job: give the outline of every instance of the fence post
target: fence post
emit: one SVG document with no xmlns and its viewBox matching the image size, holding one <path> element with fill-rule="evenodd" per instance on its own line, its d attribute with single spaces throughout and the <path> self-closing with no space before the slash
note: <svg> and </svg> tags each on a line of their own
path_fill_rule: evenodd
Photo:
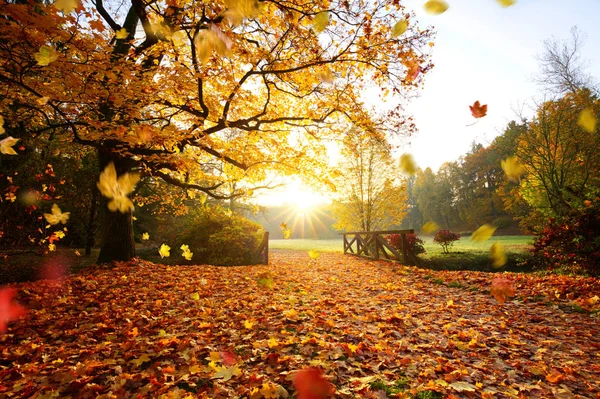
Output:
<svg viewBox="0 0 600 399">
<path fill-rule="evenodd" d="M 402 261 L 404 265 L 407 265 L 408 251 L 407 245 L 408 247 L 408 245 L 406 237 L 406 233 L 401 233 L 402 251 L 402 257 L 403 257 Z"/>
</svg>

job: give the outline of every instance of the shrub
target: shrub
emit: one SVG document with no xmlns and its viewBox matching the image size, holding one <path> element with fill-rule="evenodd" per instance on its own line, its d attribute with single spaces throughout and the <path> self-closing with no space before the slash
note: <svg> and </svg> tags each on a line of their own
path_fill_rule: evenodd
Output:
<svg viewBox="0 0 600 399">
<path fill-rule="evenodd" d="M 413 254 L 417 255 L 425 252 L 424 244 L 423 240 L 418 237 L 417 234 L 406 234 L 407 247 L 411 250 Z M 400 234 L 392 234 L 387 236 L 387 239 L 394 248 L 401 250 L 402 248 L 402 242 Z"/>
<path fill-rule="evenodd" d="M 571 273 L 581 273 L 593 275 L 600 275 L 600 197 L 596 197 L 593 201 L 586 201 L 584 209 L 575 209 L 567 216 L 560 219 L 550 219 L 539 236 L 534 239 L 533 250 L 534 256 L 532 260 L 534 268 L 561 269 Z"/>
<path fill-rule="evenodd" d="M 453 232 L 449 230 L 439 230 L 436 234 L 433 241 L 443 247 L 442 248 L 444 253 L 449 253 L 449 249 L 454 243 L 460 239 L 460 234 Z"/>
<path fill-rule="evenodd" d="M 187 244 L 194 255 L 192 264 L 204 263 L 214 265 L 242 265 L 255 264 L 259 262 L 258 250 L 263 238 L 263 231 L 260 225 L 236 214 L 231 214 L 218 207 L 210 207 L 195 216 L 192 224 L 176 239 L 182 244 Z"/>
</svg>

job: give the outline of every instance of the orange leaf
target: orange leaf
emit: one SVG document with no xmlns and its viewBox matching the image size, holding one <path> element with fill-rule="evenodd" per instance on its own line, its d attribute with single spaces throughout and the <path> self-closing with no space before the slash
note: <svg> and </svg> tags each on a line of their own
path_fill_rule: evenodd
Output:
<svg viewBox="0 0 600 399">
<path fill-rule="evenodd" d="M 293 379 L 293 383 L 298 393 L 298 399 L 322 399 L 327 398 L 333 395 L 335 391 L 335 387 L 323 376 L 321 370 L 316 368 L 307 368 L 297 372 Z"/>
<path fill-rule="evenodd" d="M 506 299 L 515 295 L 515 291 L 512 285 L 512 280 L 505 278 L 497 278 L 492 281 L 492 283 L 490 292 L 493 297 L 501 303 L 505 303 Z"/>
<path fill-rule="evenodd" d="M 472 115 L 476 118 L 480 118 L 486 116 L 487 112 L 487 104 L 481 106 L 479 101 L 475 101 L 475 103 L 471 106 L 468 107 L 470 108 Z"/>
<path fill-rule="evenodd" d="M 553 372 L 547 375 L 546 376 L 546 380 L 551 383 L 554 384 L 561 382 L 564 378 L 565 376 L 561 373 L 556 370 L 553 370 Z"/>
</svg>

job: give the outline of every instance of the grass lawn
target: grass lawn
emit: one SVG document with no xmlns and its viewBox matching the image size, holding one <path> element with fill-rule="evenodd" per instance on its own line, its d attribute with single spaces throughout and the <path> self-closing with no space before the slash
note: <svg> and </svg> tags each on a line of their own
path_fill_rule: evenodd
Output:
<svg viewBox="0 0 600 399">
<path fill-rule="evenodd" d="M 232 267 L 192 266 L 169 266 L 142 261 L 122 262 L 113 267 L 95 267 L 56 281 L 40 281 L 13 285 L 16 300 L 26 313 L 22 318 L 11 317 L 0 341 L 1 398 L 130 398 L 297 398 L 302 387 L 306 393 L 312 381 L 295 378 L 299 370 L 321 375 L 336 399 L 399 397 L 408 399 L 475 398 L 596 398 L 600 393 L 598 314 L 600 310 L 600 279 L 508 273 L 515 297 L 495 299 L 490 293 L 493 276 L 483 272 L 434 271 L 325 252 L 314 260 L 304 251 L 273 251 L 269 265 Z"/>
<path fill-rule="evenodd" d="M 470 270 L 499 271 L 491 266 L 489 258 L 490 247 L 494 242 L 498 242 L 505 246 L 509 262 L 500 271 L 530 271 L 524 268 L 519 264 L 528 257 L 528 251 L 531 247 L 533 236 L 494 236 L 489 241 L 481 242 L 474 242 L 468 237 L 463 237 L 452 246 L 449 254 L 444 254 L 440 245 L 434 243 L 432 237 L 423 237 L 425 244 L 426 253 L 419 256 L 421 261 L 419 266 L 426 268 L 440 270 Z M 312 239 L 269 240 L 270 249 L 299 250 L 305 251 L 314 250 L 321 252 L 343 252 L 343 241 L 341 237 L 337 239 L 318 240 Z"/>
</svg>

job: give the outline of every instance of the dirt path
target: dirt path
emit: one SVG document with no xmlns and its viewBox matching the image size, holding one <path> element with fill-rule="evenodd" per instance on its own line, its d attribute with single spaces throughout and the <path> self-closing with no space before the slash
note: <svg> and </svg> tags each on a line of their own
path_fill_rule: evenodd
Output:
<svg viewBox="0 0 600 399">
<path fill-rule="evenodd" d="M 335 254 L 323 254 L 313 261 L 306 252 L 273 251 L 270 266 L 232 267 L 190 266 L 170 267 L 141 262 L 66 278 L 59 282 L 39 282 L 16 285 L 19 302 L 28 308 L 28 316 L 12 324 L 0 340 L 0 396 L 11 397 L 160 397 L 279 397 L 294 393 L 292 372 L 311 366 L 320 368 L 336 388 L 336 397 L 388 397 L 393 393 L 398 397 L 592 398 L 600 398 L 600 333 L 596 299 L 600 294 L 599 280 L 513 275 L 517 298 L 500 305 L 488 292 L 493 275 L 470 272 L 433 272 Z"/>
</svg>

